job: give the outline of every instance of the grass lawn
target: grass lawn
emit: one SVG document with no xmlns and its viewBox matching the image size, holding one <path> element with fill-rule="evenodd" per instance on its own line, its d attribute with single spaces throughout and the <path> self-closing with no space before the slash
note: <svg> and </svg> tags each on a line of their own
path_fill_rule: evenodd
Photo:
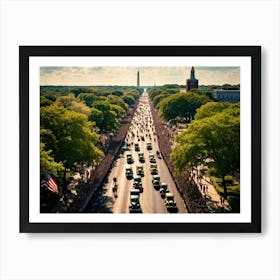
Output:
<svg viewBox="0 0 280 280">
<path fill-rule="evenodd" d="M 229 203 L 232 208 L 233 212 L 238 213 L 240 212 L 240 185 L 238 184 L 231 184 L 233 185 L 228 185 L 227 188 L 228 195 L 227 199 Z M 211 176 L 210 177 L 211 181 L 212 181 L 214 186 L 220 195 L 223 195 L 224 193 L 222 183 L 222 179 L 217 177 Z"/>
</svg>

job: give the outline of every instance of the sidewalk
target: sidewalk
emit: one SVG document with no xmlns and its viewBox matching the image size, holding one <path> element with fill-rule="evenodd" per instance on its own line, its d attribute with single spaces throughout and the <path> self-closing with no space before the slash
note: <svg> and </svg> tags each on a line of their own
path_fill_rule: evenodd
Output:
<svg viewBox="0 0 280 280">
<path fill-rule="evenodd" d="M 87 184 L 87 183 L 91 178 L 91 174 L 94 169 L 95 168 L 90 167 L 84 168 L 84 171 L 82 175 L 78 172 L 74 172 L 72 175 L 73 179 L 66 187 L 66 191 L 60 199 L 59 203 L 57 204 L 55 208 L 55 212 L 61 213 L 62 212 L 67 212 L 67 210 L 76 199 L 79 194 L 82 187 Z"/>
<path fill-rule="evenodd" d="M 95 191 L 98 189 L 110 170 L 115 159 L 119 152 L 122 143 L 125 137 L 129 126 L 138 103 L 137 101 L 134 108 L 130 108 L 124 118 L 119 122 L 121 123 L 120 127 L 110 141 L 108 149 L 99 165 L 94 168 L 96 169 L 88 168 L 84 169 L 85 173 L 87 170 L 89 173 L 87 178 L 86 173 L 82 174 L 76 173 L 72 174 L 73 179 L 66 187 L 65 193 L 62 193 L 60 200 L 51 210 L 51 212 L 59 213 L 63 212 L 72 213 L 77 213 L 84 212 L 92 197 Z"/>
<path fill-rule="evenodd" d="M 158 137 L 158 143 L 163 157 L 172 176 L 178 190 L 185 202 L 186 207 L 189 213 L 209 213 L 209 210 L 201 193 L 198 189 L 197 184 L 193 181 L 189 180 L 188 176 L 182 175 L 174 176 L 174 168 L 171 162 L 170 157 L 172 142 L 171 136 L 167 133 L 166 127 L 162 119 L 158 115 L 157 111 L 154 107 L 152 103 L 150 102 L 151 109 L 154 123 L 155 127 Z"/>
<path fill-rule="evenodd" d="M 211 213 L 212 212 L 231 212 L 231 208 L 227 200 L 224 199 L 217 191 L 211 182 L 210 178 L 206 177 L 207 176 L 202 176 L 202 178 L 198 178 L 197 174 L 196 172 L 193 178 L 193 179 L 197 185 L 198 189 L 201 193 L 205 200 L 207 206 Z M 198 167 L 198 171 L 200 171 L 199 169 Z"/>
</svg>

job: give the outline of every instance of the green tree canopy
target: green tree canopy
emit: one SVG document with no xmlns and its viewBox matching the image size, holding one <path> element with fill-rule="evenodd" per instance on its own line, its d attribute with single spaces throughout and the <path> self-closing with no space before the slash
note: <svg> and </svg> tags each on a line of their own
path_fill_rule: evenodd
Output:
<svg viewBox="0 0 280 280">
<path fill-rule="evenodd" d="M 87 121 L 87 117 L 83 114 L 68 110 L 60 106 L 50 106 L 41 108 L 41 129 L 42 127 L 41 136 L 41 140 L 45 145 L 46 150 L 52 150 L 52 155 L 55 162 L 62 162 L 66 160 L 69 167 L 73 166 L 74 162 L 88 161 L 91 162 L 95 161 L 99 162 L 103 154 L 95 145 L 99 139 L 99 135 L 91 131 L 94 123 Z"/>
<path fill-rule="evenodd" d="M 47 173 L 47 172 L 54 175 L 54 176 L 58 176 L 58 173 L 64 169 L 62 162 L 55 162 L 53 157 L 51 155 L 52 151 L 50 150 L 46 151 L 45 149 L 45 145 L 44 143 L 40 143 L 40 174 L 43 175 Z"/>
<path fill-rule="evenodd" d="M 235 110 L 235 112 L 238 116 L 240 112 L 240 103 L 230 104 L 232 103 L 222 102 L 208 102 L 208 103 L 198 109 L 197 110 L 197 114 L 196 112 L 195 119 L 197 120 L 209 117 L 216 113 L 218 113 L 228 109 L 229 110 L 230 110 L 233 115 Z"/>
<path fill-rule="evenodd" d="M 85 103 L 88 107 L 92 107 L 92 103 L 95 101 L 100 99 L 101 98 L 91 93 L 82 93 L 78 95 L 78 100 L 79 100 Z"/>
<path fill-rule="evenodd" d="M 90 115 L 89 118 L 90 121 L 94 121 L 99 128 L 103 131 L 105 132 L 109 132 L 113 131 L 118 128 L 119 125 L 117 121 L 117 115 L 115 111 L 111 108 L 112 103 L 111 105 L 108 101 L 96 101 L 92 103 L 93 107 Z"/>
<path fill-rule="evenodd" d="M 176 138 L 176 145 L 171 154 L 171 158 L 177 173 L 179 173 L 190 168 L 195 167 L 209 159 L 213 159 L 212 165 L 223 180 L 224 192 L 225 196 L 227 196 L 227 191 L 226 187 L 225 176 L 240 170 L 240 111 L 237 104 L 226 104 L 226 106 L 223 110 L 223 105 L 216 105 L 216 106 L 206 104 L 201 107 L 199 112 L 200 116 L 193 121 L 186 130 L 179 134 Z M 215 109 L 209 114 L 209 108 L 212 107 Z M 220 107 L 220 112 L 216 109 Z"/>
<path fill-rule="evenodd" d="M 110 94 L 113 95 L 121 97 L 123 94 L 123 92 L 119 90 L 117 90 L 115 89 L 111 91 Z"/>
<path fill-rule="evenodd" d="M 155 88 L 149 89 L 148 91 L 150 99 L 153 101 L 153 100 L 155 97 L 156 96 L 162 94 L 162 89 L 161 89 L 157 87 Z"/>
<path fill-rule="evenodd" d="M 61 106 L 75 112 L 81 113 L 87 116 L 89 116 L 91 112 L 90 108 L 85 104 L 77 99 L 74 95 L 75 94 L 68 94 L 70 95 L 62 96 L 58 97 L 54 104 L 57 106 Z"/>
<path fill-rule="evenodd" d="M 166 121 L 167 120 L 173 120 L 178 117 L 183 118 L 187 118 L 195 115 L 196 109 L 197 109 L 202 105 L 210 101 L 206 96 L 202 96 L 195 93 L 177 93 L 179 94 L 174 94 L 169 96 L 165 98 L 159 103 L 159 107 L 160 113 Z"/>
<path fill-rule="evenodd" d="M 119 106 L 123 108 L 126 112 L 127 109 L 127 105 L 126 104 L 121 97 L 116 96 L 112 95 L 108 95 L 107 98 L 107 99 L 110 104 L 114 104 Z"/>
<path fill-rule="evenodd" d="M 159 107 L 157 105 L 165 98 L 169 96 L 168 94 L 158 94 L 160 95 L 156 95 L 153 100 L 153 102 L 154 106 Z"/>
<path fill-rule="evenodd" d="M 211 91 L 207 88 L 204 89 L 206 90 L 191 89 L 190 92 L 192 93 L 196 93 L 196 94 L 205 96 L 209 98 L 210 100 L 215 101 L 215 100 L 212 95 L 213 95 L 212 91 Z"/>
<path fill-rule="evenodd" d="M 91 111 L 91 113 L 89 117 L 89 120 L 95 123 L 98 128 L 102 129 L 103 124 L 104 120 L 104 115 L 102 111 L 97 109 L 93 107 Z"/>
<path fill-rule="evenodd" d="M 43 96 L 48 99 L 54 102 L 56 100 L 57 96 L 58 95 L 54 92 L 50 90 L 47 90 L 41 87 L 40 88 L 40 96 Z"/>
<path fill-rule="evenodd" d="M 92 91 L 93 90 L 89 87 L 74 87 L 76 88 L 72 88 L 71 92 L 75 95 L 76 98 L 79 94 L 84 93 L 91 93 Z"/>
<path fill-rule="evenodd" d="M 131 89 L 129 90 L 124 92 L 124 95 L 129 95 L 133 96 L 136 101 L 139 97 L 141 93 L 139 89 Z"/>
<path fill-rule="evenodd" d="M 119 105 L 111 104 L 110 105 L 110 111 L 112 111 L 116 113 L 116 117 L 119 118 L 124 115 L 126 111 L 120 106 Z"/>
<path fill-rule="evenodd" d="M 44 107 L 49 106 L 53 104 L 53 101 L 49 99 L 44 96 L 41 96 L 40 99 L 40 107 Z"/>
<path fill-rule="evenodd" d="M 126 94 L 122 96 L 123 101 L 130 106 L 132 106 L 135 102 L 135 97 L 133 95 L 129 94 Z"/>
</svg>

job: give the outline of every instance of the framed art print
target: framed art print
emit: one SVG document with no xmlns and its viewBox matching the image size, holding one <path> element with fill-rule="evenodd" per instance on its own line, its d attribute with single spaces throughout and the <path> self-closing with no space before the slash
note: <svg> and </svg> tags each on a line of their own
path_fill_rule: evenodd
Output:
<svg viewBox="0 0 280 280">
<path fill-rule="evenodd" d="M 261 232 L 261 46 L 19 46 L 20 104 L 20 232 Z"/>
</svg>

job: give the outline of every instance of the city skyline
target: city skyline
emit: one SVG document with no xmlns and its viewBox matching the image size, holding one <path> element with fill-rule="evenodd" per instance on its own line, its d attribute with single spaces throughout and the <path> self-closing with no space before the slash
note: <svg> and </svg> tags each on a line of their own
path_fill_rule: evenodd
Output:
<svg viewBox="0 0 280 280">
<path fill-rule="evenodd" d="M 98 67 L 40 67 L 40 85 L 69 86 L 93 86 L 102 85 L 107 86 L 111 85 L 128 86 L 137 86 L 137 73 L 139 70 L 140 76 L 140 86 L 145 86 L 171 84 L 185 85 L 186 81 L 190 76 L 190 71 L 192 66 L 180 67 L 175 66 L 173 67 L 156 66 L 142 67 L 121 66 L 107 67 L 100 66 Z M 240 67 L 208 67 L 195 67 L 195 76 L 199 81 L 199 85 L 211 85 L 234 84 L 240 84 Z"/>
</svg>

